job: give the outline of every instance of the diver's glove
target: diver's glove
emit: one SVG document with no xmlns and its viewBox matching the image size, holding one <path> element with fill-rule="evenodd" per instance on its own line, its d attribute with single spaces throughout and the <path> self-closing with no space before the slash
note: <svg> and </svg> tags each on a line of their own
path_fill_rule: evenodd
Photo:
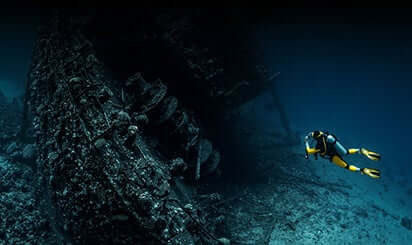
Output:
<svg viewBox="0 0 412 245">
<path fill-rule="evenodd" d="M 363 168 L 361 169 L 360 170 L 361 174 L 365 174 L 373 178 L 380 178 L 380 171 L 376 169 L 367 168 Z"/>
<path fill-rule="evenodd" d="M 364 148 L 361 148 L 360 151 L 361 154 L 367 157 L 372 160 L 377 161 L 381 159 L 381 157 L 379 153 L 373 152 L 368 150 Z"/>
</svg>

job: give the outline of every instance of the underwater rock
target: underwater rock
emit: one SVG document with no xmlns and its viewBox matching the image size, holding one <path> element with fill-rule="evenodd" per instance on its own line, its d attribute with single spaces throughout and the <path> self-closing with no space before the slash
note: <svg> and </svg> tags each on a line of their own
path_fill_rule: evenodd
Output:
<svg viewBox="0 0 412 245">
<path fill-rule="evenodd" d="M 24 148 L 22 154 L 23 159 L 27 160 L 31 160 L 35 159 L 36 155 L 36 145 L 34 144 L 27 144 Z"/>
<path fill-rule="evenodd" d="M 412 230 L 412 219 L 406 218 L 408 217 L 403 217 L 401 220 L 401 225 L 407 229 L 410 230 Z"/>
<path fill-rule="evenodd" d="M 7 147 L 6 152 L 8 154 L 10 154 L 17 150 L 18 146 L 17 148 L 17 143 L 15 142 L 13 142 Z"/>
<path fill-rule="evenodd" d="M 13 152 L 9 155 L 11 159 L 20 159 L 22 158 L 22 154 L 21 151 L 17 151 Z"/>
<path fill-rule="evenodd" d="M 49 222 L 46 218 L 47 215 L 42 208 L 38 193 L 39 185 L 38 180 L 33 172 L 32 168 L 22 165 L 18 165 L 11 163 L 0 157 L 0 212 L 3 216 L 0 220 L 0 241 L 7 241 L 7 244 L 59 244 L 61 243 L 52 230 Z"/>
<path fill-rule="evenodd" d="M 0 90 L 0 125 L 1 129 L 0 136 L 0 148 L 3 152 L 7 151 L 7 147 L 12 147 L 8 149 L 10 153 L 16 150 L 16 145 L 12 144 L 13 142 L 17 144 L 17 137 L 21 128 L 22 112 L 23 109 L 22 104 L 19 100 L 19 98 L 13 98 L 11 103 L 7 99 Z"/>
</svg>

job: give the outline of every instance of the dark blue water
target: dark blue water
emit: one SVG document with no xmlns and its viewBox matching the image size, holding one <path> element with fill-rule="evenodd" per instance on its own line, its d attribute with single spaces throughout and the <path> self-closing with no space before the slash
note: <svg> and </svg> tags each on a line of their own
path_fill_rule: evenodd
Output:
<svg viewBox="0 0 412 245">
<path fill-rule="evenodd" d="M 364 194 L 359 195 L 354 191 L 345 203 L 362 206 L 373 215 L 373 210 L 369 210 L 371 203 L 399 216 L 401 220 L 391 219 L 382 220 L 370 219 L 354 229 L 358 230 L 364 227 L 376 227 L 381 226 L 385 228 L 371 228 L 368 232 L 378 240 L 359 239 L 360 244 L 370 244 L 386 242 L 390 244 L 409 244 L 411 230 L 405 229 L 405 219 L 411 216 L 412 191 L 411 145 L 412 133 L 412 38 L 411 25 L 405 21 L 405 14 L 400 12 L 398 17 L 395 13 L 364 14 L 359 11 L 353 16 L 349 14 L 338 16 L 308 16 L 296 14 L 275 19 L 257 27 L 256 40 L 264 55 L 264 64 L 280 74 L 273 86 L 285 108 L 292 130 L 297 131 L 302 139 L 302 154 L 304 134 L 316 130 L 330 131 L 335 134 L 346 148 L 355 148 L 364 147 L 382 154 L 382 159 L 378 163 L 362 159 L 362 155 L 345 158 L 348 163 L 361 167 L 378 168 L 381 172 L 382 178 L 376 181 L 340 168 L 326 160 L 309 160 L 310 167 L 323 170 L 322 179 L 344 182 Z M 282 129 L 278 110 L 265 106 L 271 102 L 271 95 L 267 92 L 258 98 L 255 106 L 258 110 L 257 118 L 261 127 L 267 129 Z M 332 232 L 334 238 L 341 238 L 346 235 Z M 323 200 L 326 203 L 333 202 L 334 196 Z M 334 173 L 336 177 L 327 178 L 329 173 Z M 383 239 L 376 238 L 378 233 L 383 235 Z M 329 225 L 324 230 L 330 230 Z M 354 237 L 348 236 L 349 241 Z"/>
<path fill-rule="evenodd" d="M 42 11 L 35 9 L 12 9 L 2 8 L 0 11 L 0 88 L 6 96 L 11 97 L 23 95 L 27 78 L 27 74 L 30 66 L 31 56 L 36 36 L 36 28 L 42 17 Z"/>
<path fill-rule="evenodd" d="M 257 36 L 258 41 L 264 51 L 266 65 L 281 74 L 275 85 L 282 102 L 284 103 L 293 128 L 304 133 L 318 129 L 334 132 L 346 147 L 364 147 L 382 153 L 382 170 L 409 180 L 412 175 L 410 164 L 410 151 L 412 132 L 412 118 L 411 114 L 412 96 L 412 71 L 411 60 L 412 54 L 411 35 L 404 26 L 395 25 L 345 24 L 333 18 L 328 25 L 326 19 L 312 17 L 305 23 L 301 19 L 290 19 L 282 24 L 260 26 Z M 267 127 L 273 127 L 272 121 L 278 116 L 275 111 L 263 111 L 262 123 L 267 122 Z M 267 93 L 260 99 L 263 104 L 271 100 Z"/>
</svg>

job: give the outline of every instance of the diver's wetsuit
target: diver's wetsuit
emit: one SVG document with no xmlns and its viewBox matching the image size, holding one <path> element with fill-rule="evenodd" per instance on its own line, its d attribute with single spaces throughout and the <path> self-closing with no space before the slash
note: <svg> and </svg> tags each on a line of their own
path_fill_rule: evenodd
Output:
<svg viewBox="0 0 412 245">
<path fill-rule="evenodd" d="M 380 155 L 377 153 L 369 151 L 363 148 L 359 149 L 353 148 L 347 149 L 338 141 L 337 137 L 332 134 L 325 132 L 319 131 L 315 131 L 308 134 L 305 138 L 305 146 L 307 154 L 315 154 L 316 158 L 319 153 L 324 159 L 325 157 L 337 165 L 343 168 L 347 169 L 351 171 L 359 171 L 363 174 L 366 174 L 374 178 L 380 178 L 380 171 L 375 169 L 365 168 L 359 168 L 354 165 L 350 165 L 343 160 L 343 156 L 346 155 L 358 153 L 362 154 L 366 156 L 370 159 L 376 161 L 380 159 Z M 315 148 L 311 148 L 308 141 L 310 137 L 317 141 Z"/>
</svg>

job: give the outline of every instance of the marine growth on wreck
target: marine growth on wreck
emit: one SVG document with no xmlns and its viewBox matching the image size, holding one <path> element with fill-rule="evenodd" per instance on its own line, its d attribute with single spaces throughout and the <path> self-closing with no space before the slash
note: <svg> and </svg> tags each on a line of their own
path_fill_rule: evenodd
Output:
<svg viewBox="0 0 412 245">
<path fill-rule="evenodd" d="M 200 42 L 186 38 L 197 26 L 187 26 L 189 15 L 181 17 L 173 13 L 141 12 L 150 28 L 144 27 L 131 34 L 130 44 L 113 34 L 100 39 L 98 28 L 95 33 L 89 29 L 106 21 L 107 13 L 95 13 L 90 16 L 78 16 L 69 11 L 61 10 L 53 14 L 47 25 L 40 28 L 34 49 L 26 95 L 24 99 L 24 121 L 32 121 L 32 125 L 26 123 L 22 134 L 27 135 L 30 129 L 33 133 L 37 150 L 37 166 L 31 166 L 42 177 L 38 184 L 46 199 L 44 206 L 53 206 L 46 212 L 50 217 L 50 226 L 56 233 L 56 240 L 74 243 L 157 244 L 169 243 L 180 244 L 225 242 L 227 238 L 215 236 L 215 221 L 206 219 L 207 212 L 188 189 L 197 187 L 193 183 L 215 172 L 221 161 L 221 153 L 215 141 L 219 134 L 213 129 L 223 114 L 252 98 L 249 93 L 245 96 L 245 86 L 253 88 L 256 94 L 266 86 L 267 82 L 263 68 L 256 65 L 243 72 L 248 79 L 253 78 L 253 85 L 226 70 L 233 69 Z M 115 54 L 123 51 L 123 44 L 135 57 L 133 61 L 119 60 L 117 65 L 106 61 L 117 58 Z M 9 145 L 6 151 L 11 152 L 14 145 Z M 207 116 L 201 107 L 208 107 Z M 124 25 L 120 19 L 115 27 Z M 189 92 L 197 97 L 186 97 Z"/>
</svg>

